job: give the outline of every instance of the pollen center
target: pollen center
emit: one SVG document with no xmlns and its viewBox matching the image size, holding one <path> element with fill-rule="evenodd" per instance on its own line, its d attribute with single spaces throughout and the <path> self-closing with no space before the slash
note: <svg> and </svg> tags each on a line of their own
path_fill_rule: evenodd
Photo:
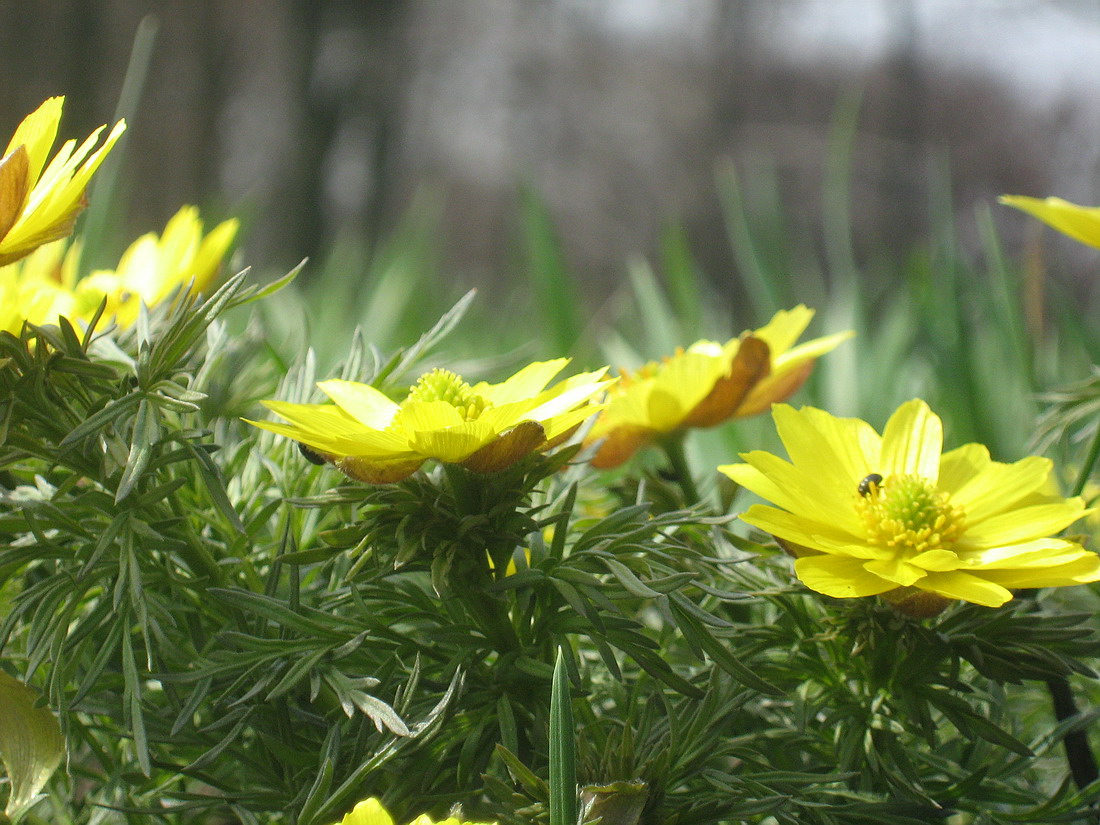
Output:
<svg viewBox="0 0 1100 825">
<path fill-rule="evenodd" d="M 965 530 L 965 513 L 961 507 L 952 505 L 948 494 L 937 489 L 928 479 L 915 475 L 891 475 L 882 480 L 875 474 L 865 479 L 855 493 L 857 510 L 862 518 L 870 541 L 882 547 L 896 548 L 904 559 L 930 550 L 950 548 Z"/>
<path fill-rule="evenodd" d="M 454 372 L 445 369 L 437 368 L 421 376 L 411 388 L 407 400 L 423 402 L 434 401 L 444 401 L 457 409 L 466 421 L 477 419 L 488 405 L 484 398 L 474 393 L 470 385 Z"/>
</svg>

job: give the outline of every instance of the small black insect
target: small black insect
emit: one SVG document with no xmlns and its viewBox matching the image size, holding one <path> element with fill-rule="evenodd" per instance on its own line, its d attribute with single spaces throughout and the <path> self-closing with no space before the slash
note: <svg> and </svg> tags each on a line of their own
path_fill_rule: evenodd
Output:
<svg viewBox="0 0 1100 825">
<path fill-rule="evenodd" d="M 322 465 L 326 463 L 326 460 L 318 453 L 303 443 L 299 442 L 297 446 L 300 452 L 307 460 L 316 465 Z"/>
<path fill-rule="evenodd" d="M 865 477 L 859 482 L 858 489 L 859 494 L 865 497 L 870 496 L 874 489 L 878 488 L 882 484 L 883 476 L 877 473 L 871 473 Z"/>
</svg>

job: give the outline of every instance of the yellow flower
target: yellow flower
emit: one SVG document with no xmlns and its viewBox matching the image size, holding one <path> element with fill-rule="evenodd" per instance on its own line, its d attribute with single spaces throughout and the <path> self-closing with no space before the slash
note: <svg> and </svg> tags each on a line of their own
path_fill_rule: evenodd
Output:
<svg viewBox="0 0 1100 825">
<path fill-rule="evenodd" d="M 341 821 L 333 825 L 395 825 L 393 819 L 377 798 L 371 797 L 356 804 L 352 811 L 345 815 Z M 412 825 L 461 825 L 465 821 L 453 815 L 435 823 L 427 814 L 421 814 L 409 824 Z M 495 823 L 467 823 L 467 825 L 495 825 Z"/>
<path fill-rule="evenodd" d="M 753 505 L 741 519 L 775 536 L 796 558 L 795 571 L 803 583 L 814 590 L 839 599 L 880 594 L 914 615 L 933 615 L 955 599 L 996 607 L 1013 598 L 1009 588 L 1053 587 L 1100 580 L 1100 557 L 1068 539 L 1050 537 L 1088 513 L 1080 497 L 1065 499 L 1046 492 L 1053 463 L 1035 455 L 1010 464 L 992 461 L 984 445 L 969 444 L 942 454 L 942 423 L 920 399 L 903 404 L 890 418 L 881 436 L 862 420 L 836 418 L 820 409 L 776 405 L 772 415 L 791 462 L 760 450 L 741 455 L 747 463 L 719 467 L 729 478 L 778 506 Z"/>
<path fill-rule="evenodd" d="M 817 358 L 830 351 L 853 334 L 847 331 L 794 346 L 815 313 L 801 304 L 792 310 L 779 311 L 766 326 L 721 344 L 703 339 L 659 363 L 651 362 L 633 374 L 623 374 L 619 384 L 611 390 L 607 408 L 600 416 L 586 437 L 589 444 L 603 439 L 591 464 L 599 468 L 612 468 L 626 461 L 637 449 L 661 436 L 688 427 L 712 427 L 728 419 L 747 417 L 767 410 L 772 403 L 785 400 L 799 388 L 811 372 Z"/>
<path fill-rule="evenodd" d="M 69 235 L 77 215 L 86 206 L 85 191 L 92 176 L 125 129 L 125 121 L 119 121 L 99 148 L 92 151 L 104 127 L 97 128 L 78 148 L 74 140 L 66 141 L 47 166 L 46 160 L 55 140 L 64 100 L 61 96 L 47 100 L 19 125 L 0 162 L 0 266 L 20 259 L 41 245 Z"/>
<path fill-rule="evenodd" d="M 354 479 L 370 483 L 390 483 L 410 476 L 427 459 L 462 465 L 479 473 L 503 470 L 531 452 L 545 450 L 564 441 L 586 419 L 602 407 L 591 400 L 613 382 L 604 378 L 606 369 L 580 374 L 543 389 L 568 362 L 565 358 L 530 364 L 500 384 L 469 384 L 450 371 L 437 369 L 422 376 L 399 405 L 370 385 L 342 380 L 319 381 L 318 386 L 334 404 L 300 404 L 276 401 L 262 403 L 291 424 L 251 421 L 255 426 L 293 438 Z"/>
<path fill-rule="evenodd" d="M 192 282 L 191 291 L 198 294 L 208 288 L 215 278 L 222 261 L 238 230 L 239 222 L 235 219 L 225 220 L 203 238 L 203 223 L 195 206 L 183 206 L 168 222 L 161 237 L 152 231 L 140 237 L 123 253 L 116 270 L 95 271 L 75 285 L 74 289 L 78 310 L 82 317 L 90 317 L 106 295 L 107 299 L 106 317 L 113 316 L 121 326 L 130 326 L 136 321 L 141 304 L 152 306 L 167 298 L 173 291 Z"/>
<path fill-rule="evenodd" d="M 58 323 L 58 316 L 75 317 L 72 291 L 64 285 L 73 281 L 79 253 L 78 245 L 70 246 L 62 240 L 40 246 L 24 258 L 0 268 L 0 329 L 18 334 L 25 320 L 37 325 Z"/>
<path fill-rule="evenodd" d="M 1056 197 L 1042 199 L 1020 196 L 1000 196 L 999 202 L 1027 212 L 1058 231 L 1082 243 L 1095 247 L 1100 247 L 1100 207 L 1083 207 Z"/>
</svg>

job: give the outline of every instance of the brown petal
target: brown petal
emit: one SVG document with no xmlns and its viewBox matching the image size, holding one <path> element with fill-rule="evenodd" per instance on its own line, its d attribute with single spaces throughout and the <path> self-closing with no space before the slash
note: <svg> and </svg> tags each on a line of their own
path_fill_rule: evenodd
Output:
<svg viewBox="0 0 1100 825">
<path fill-rule="evenodd" d="M 389 460 L 368 459 L 360 457 L 348 456 L 335 460 L 335 466 L 352 479 L 371 484 L 380 484 L 393 483 L 404 479 L 416 472 L 424 462 L 424 458 Z"/>
<path fill-rule="evenodd" d="M 711 391 L 688 415 L 682 423 L 683 427 L 712 427 L 730 418 L 752 389 L 770 372 L 770 349 L 766 342 L 750 335 L 743 339 L 730 367 L 729 374 L 719 379 Z"/>
<path fill-rule="evenodd" d="M 735 411 L 735 417 L 740 418 L 747 417 L 768 411 L 773 403 L 779 403 L 785 401 L 799 389 L 812 372 L 817 359 L 811 359 L 780 374 L 768 377 L 761 381 Z"/>
<path fill-rule="evenodd" d="M 545 444 L 545 430 L 538 421 L 524 421 L 500 435 L 493 441 L 478 450 L 460 463 L 474 472 L 485 473 L 497 472 L 508 467 Z"/>
<path fill-rule="evenodd" d="M 0 241 L 4 238 L 16 222 L 23 210 L 28 188 L 28 157 L 25 147 L 21 145 L 0 162 Z"/>
<path fill-rule="evenodd" d="M 617 467 L 626 461 L 640 448 L 651 441 L 657 433 L 653 430 L 639 425 L 624 425 L 615 428 L 607 433 L 596 453 L 590 461 L 591 465 L 598 469 L 607 469 Z"/>
</svg>

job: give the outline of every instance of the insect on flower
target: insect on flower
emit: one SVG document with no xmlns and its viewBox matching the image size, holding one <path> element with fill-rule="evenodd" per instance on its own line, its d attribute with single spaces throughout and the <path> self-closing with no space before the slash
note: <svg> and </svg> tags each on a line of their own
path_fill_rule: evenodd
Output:
<svg viewBox="0 0 1100 825">
<path fill-rule="evenodd" d="M 880 487 L 883 481 L 883 475 L 876 473 L 871 473 L 865 477 L 859 482 L 858 489 L 859 494 L 864 497 L 868 497 Z"/>
</svg>

